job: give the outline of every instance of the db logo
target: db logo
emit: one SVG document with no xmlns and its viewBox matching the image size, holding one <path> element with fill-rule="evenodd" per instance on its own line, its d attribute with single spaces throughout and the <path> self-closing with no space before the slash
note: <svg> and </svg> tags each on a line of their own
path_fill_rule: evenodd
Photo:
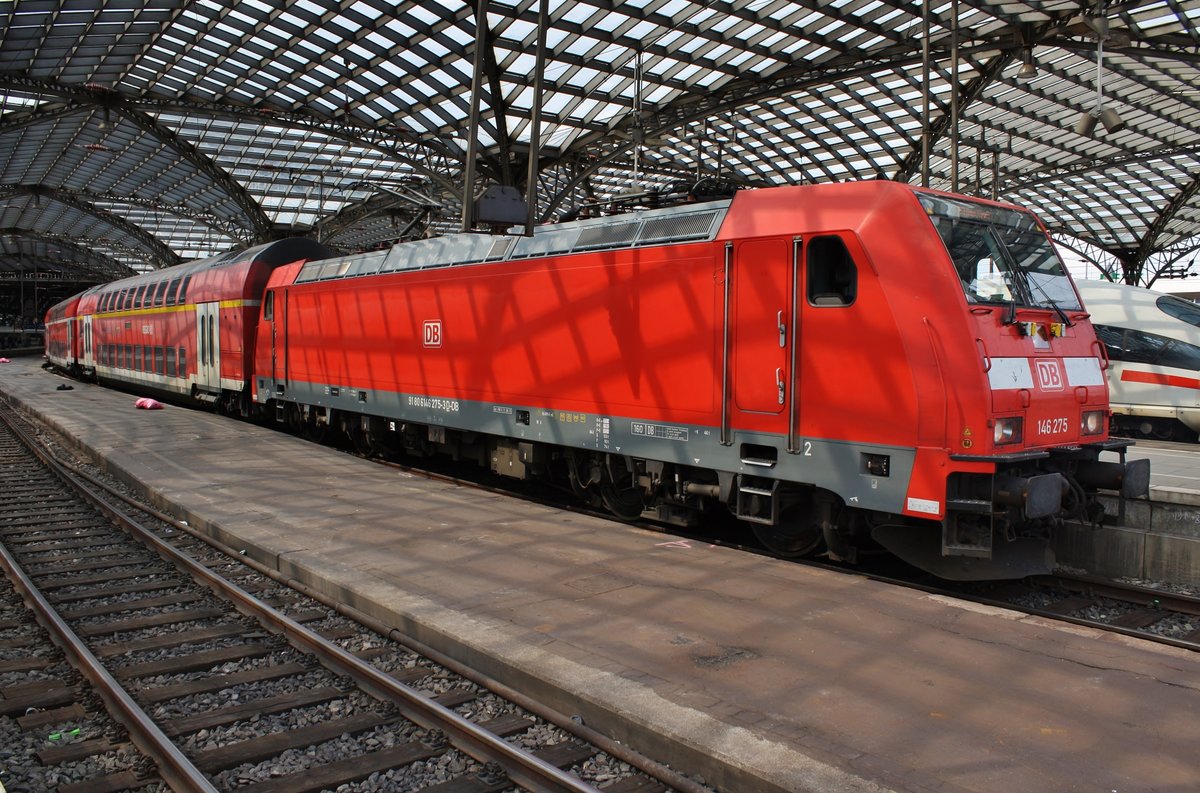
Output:
<svg viewBox="0 0 1200 793">
<path fill-rule="evenodd" d="M 424 320 L 423 343 L 425 347 L 441 347 L 442 343 L 442 324 L 440 320 Z"/>
<path fill-rule="evenodd" d="M 1037 379 L 1042 390 L 1064 390 L 1064 383 L 1060 367 L 1058 362 L 1054 360 L 1040 360 L 1036 362 Z"/>
</svg>

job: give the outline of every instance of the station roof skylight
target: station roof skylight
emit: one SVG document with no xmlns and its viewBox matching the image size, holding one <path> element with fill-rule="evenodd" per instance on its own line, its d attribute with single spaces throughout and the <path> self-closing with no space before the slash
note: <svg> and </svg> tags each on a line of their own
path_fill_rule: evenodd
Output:
<svg viewBox="0 0 1200 793">
<path fill-rule="evenodd" d="M 551 220 L 582 202 L 716 176 L 746 187 L 875 178 L 895 179 L 1029 205 L 1065 241 L 1123 266 L 1143 281 L 1178 273 L 1200 247 L 1200 0 L 1083 3 L 1064 0 L 797 1 L 565 0 L 548 4 L 536 212 Z M 281 0 L 128 2 L 42 0 L 0 6 L 0 272 L 71 267 L 99 281 L 292 233 L 315 233 L 337 248 L 361 250 L 457 227 L 470 134 L 472 75 L 481 63 L 475 192 L 490 182 L 523 187 L 531 144 L 540 0 L 489 0 L 480 36 L 477 4 L 436 0 Z"/>
</svg>

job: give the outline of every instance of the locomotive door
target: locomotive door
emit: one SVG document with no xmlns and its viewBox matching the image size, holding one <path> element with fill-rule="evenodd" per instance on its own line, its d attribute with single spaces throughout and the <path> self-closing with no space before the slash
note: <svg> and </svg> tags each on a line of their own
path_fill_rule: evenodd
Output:
<svg viewBox="0 0 1200 793">
<path fill-rule="evenodd" d="M 270 302 L 271 312 L 271 377 L 275 384 L 275 393 L 282 394 L 286 390 L 287 374 L 287 324 L 288 290 L 281 288 L 267 292 L 267 298 Z"/>
<path fill-rule="evenodd" d="M 220 390 L 220 361 L 219 302 L 196 303 L 197 332 L 196 354 L 197 358 L 196 373 L 196 382 L 199 387 L 207 386 L 214 390 Z"/>
<path fill-rule="evenodd" d="M 730 355 L 729 378 L 730 411 L 734 414 L 782 415 L 789 402 L 794 380 L 791 350 L 795 339 L 795 274 L 791 243 L 782 239 L 748 241 L 736 246 L 733 255 L 730 281 L 729 310 Z M 772 429 L 781 433 L 788 430 L 781 426 Z"/>
</svg>

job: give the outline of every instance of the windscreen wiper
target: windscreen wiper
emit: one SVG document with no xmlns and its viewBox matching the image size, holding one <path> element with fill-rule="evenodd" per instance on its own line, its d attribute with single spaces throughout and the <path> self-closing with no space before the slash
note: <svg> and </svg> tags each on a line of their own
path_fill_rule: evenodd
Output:
<svg viewBox="0 0 1200 793">
<path fill-rule="evenodd" d="M 1066 313 L 1058 303 L 1052 298 L 1033 275 L 1030 273 L 1028 279 L 1037 289 L 1045 300 L 1055 311 L 1066 327 L 1072 327 L 1074 323 L 1071 321 Z"/>
</svg>

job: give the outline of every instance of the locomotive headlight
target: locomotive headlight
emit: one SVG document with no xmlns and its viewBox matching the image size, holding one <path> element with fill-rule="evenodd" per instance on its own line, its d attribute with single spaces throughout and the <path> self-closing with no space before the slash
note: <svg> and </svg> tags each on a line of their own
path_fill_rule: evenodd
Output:
<svg viewBox="0 0 1200 793">
<path fill-rule="evenodd" d="M 1081 435 L 1096 435 L 1102 433 L 1104 429 L 1104 411 L 1100 410 L 1086 411 L 1081 415 Z"/>
<path fill-rule="evenodd" d="M 1021 442 L 1022 438 L 1023 421 L 1021 417 L 996 418 L 994 429 L 994 445 L 998 446 L 1012 444 Z"/>
</svg>

